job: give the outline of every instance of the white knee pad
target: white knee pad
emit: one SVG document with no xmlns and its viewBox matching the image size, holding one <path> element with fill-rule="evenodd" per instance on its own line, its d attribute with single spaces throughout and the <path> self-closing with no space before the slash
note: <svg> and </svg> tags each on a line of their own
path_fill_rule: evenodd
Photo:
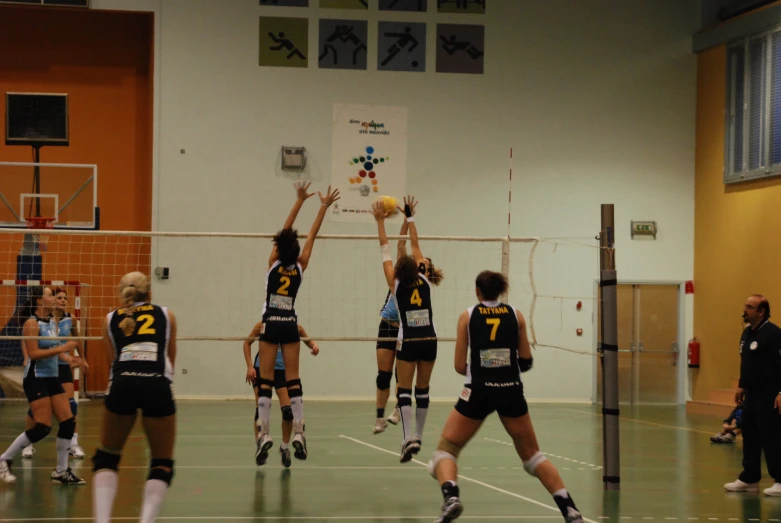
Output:
<svg viewBox="0 0 781 523">
<path fill-rule="evenodd" d="M 439 462 L 443 460 L 450 460 L 456 463 L 457 461 L 455 456 L 447 452 L 440 450 L 438 450 L 433 453 L 432 457 L 429 462 L 428 466 L 428 470 L 432 477 L 436 478 L 436 468 Z"/>
<path fill-rule="evenodd" d="M 536 470 L 538 466 L 547 460 L 546 456 L 541 452 L 539 451 L 525 461 L 523 461 L 523 467 L 526 472 L 530 475 L 536 477 Z"/>
</svg>

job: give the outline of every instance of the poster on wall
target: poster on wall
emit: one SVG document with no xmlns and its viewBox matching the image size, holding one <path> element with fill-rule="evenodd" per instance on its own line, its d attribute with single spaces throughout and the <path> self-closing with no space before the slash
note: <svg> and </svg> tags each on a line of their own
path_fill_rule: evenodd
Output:
<svg viewBox="0 0 781 523">
<path fill-rule="evenodd" d="M 297 7 L 309 7 L 309 0 L 260 0 L 260 6 L 274 6 Z"/>
<path fill-rule="evenodd" d="M 484 70 L 484 26 L 478 25 L 437 24 L 437 32 L 436 71 L 442 73 L 483 74 Z"/>
<path fill-rule="evenodd" d="M 379 10 L 396 11 L 427 12 L 427 0 L 379 0 Z"/>
<path fill-rule="evenodd" d="M 308 50 L 308 18 L 259 17 L 259 65 L 267 67 L 295 67 L 306 68 L 308 64 L 307 54 Z"/>
<path fill-rule="evenodd" d="M 438 12 L 443 13 L 459 13 L 480 14 L 484 14 L 486 9 L 486 0 L 437 0 L 437 4 Z"/>
<path fill-rule="evenodd" d="M 320 69 L 342 69 L 365 70 L 367 66 L 368 21 L 355 20 L 320 19 L 319 24 L 319 50 L 318 63 Z"/>
<path fill-rule="evenodd" d="M 368 9 L 368 0 L 320 0 L 320 8 L 346 9 Z"/>
<path fill-rule="evenodd" d="M 401 201 L 406 193 L 407 151 L 407 128 L 408 112 L 407 107 L 368 106 L 338 103 L 334 105 L 332 135 L 332 174 L 331 187 L 340 189 L 341 199 L 331 208 L 331 216 L 334 221 L 355 222 L 374 222 L 370 206 L 381 196 L 391 196 Z"/>
<path fill-rule="evenodd" d="M 426 23 L 400 22 L 385 22 L 381 21 L 378 25 L 378 70 L 425 72 L 426 68 Z"/>
</svg>

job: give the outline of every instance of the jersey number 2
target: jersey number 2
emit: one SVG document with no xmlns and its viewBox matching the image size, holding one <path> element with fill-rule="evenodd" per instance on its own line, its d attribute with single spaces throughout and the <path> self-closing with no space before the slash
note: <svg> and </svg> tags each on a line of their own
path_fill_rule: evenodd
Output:
<svg viewBox="0 0 781 523">
<path fill-rule="evenodd" d="M 289 278 L 285 276 L 281 276 L 280 280 L 282 284 L 278 289 L 277 293 L 283 295 L 288 295 L 288 291 L 287 290 L 290 285 L 291 282 Z"/>
<path fill-rule="evenodd" d="M 418 289 L 414 289 L 410 300 L 410 303 L 418 306 L 422 306 L 422 300 L 419 294 Z"/>
<path fill-rule="evenodd" d="M 487 324 L 492 326 L 491 332 L 490 335 L 490 341 L 495 341 L 496 337 L 496 334 L 501 320 L 498 318 L 487 318 L 486 321 Z"/>
<path fill-rule="evenodd" d="M 152 315 L 145 314 L 138 317 L 137 320 L 145 322 L 140 327 L 137 332 L 137 334 L 142 335 L 148 334 L 151 335 L 157 334 L 155 328 L 151 328 L 154 323 L 155 319 Z"/>
</svg>

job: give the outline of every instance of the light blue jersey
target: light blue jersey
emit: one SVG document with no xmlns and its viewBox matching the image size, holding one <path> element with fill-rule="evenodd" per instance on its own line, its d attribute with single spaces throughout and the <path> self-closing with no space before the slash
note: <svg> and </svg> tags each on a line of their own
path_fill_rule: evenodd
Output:
<svg viewBox="0 0 781 523">
<path fill-rule="evenodd" d="M 58 365 L 58 353 L 49 357 L 37 360 L 33 360 L 29 359 L 24 371 L 24 377 L 32 376 L 39 378 L 56 378 L 59 376 Z M 52 318 L 43 319 L 33 316 L 37 320 L 38 326 L 38 335 L 44 337 L 49 337 L 58 336 L 56 321 Z M 62 345 L 63 342 L 59 340 L 37 340 L 38 346 L 42 350 L 49 349 Z"/>
<path fill-rule="evenodd" d="M 68 337 L 66 336 L 71 336 L 73 325 L 73 320 L 70 314 L 66 312 L 64 316 L 59 320 L 58 325 L 59 336 Z M 69 363 L 58 358 L 59 365 L 69 365 Z"/>
<path fill-rule="evenodd" d="M 391 292 L 389 291 L 386 297 L 385 303 L 381 311 L 381 316 L 384 320 L 395 322 L 399 322 L 399 316 L 397 307 L 395 301 Z"/>
<path fill-rule="evenodd" d="M 285 370 L 284 362 L 282 354 L 282 350 L 279 346 L 276 358 L 274 370 Z M 257 353 L 254 362 L 254 366 L 259 369 L 259 353 Z"/>
</svg>

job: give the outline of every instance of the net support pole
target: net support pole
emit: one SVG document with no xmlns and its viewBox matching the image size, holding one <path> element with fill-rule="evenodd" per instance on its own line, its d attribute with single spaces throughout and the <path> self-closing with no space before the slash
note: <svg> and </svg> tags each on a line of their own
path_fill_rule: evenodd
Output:
<svg viewBox="0 0 781 523">
<path fill-rule="evenodd" d="M 510 278 L 509 274 L 510 266 L 510 241 L 509 237 L 502 240 L 501 267 L 501 272 L 509 282 Z M 506 292 L 499 299 L 505 303 L 507 303 L 508 300 Z"/>
<path fill-rule="evenodd" d="M 605 490 L 620 490 L 619 414 L 618 381 L 617 303 L 617 278 L 615 250 L 614 204 L 601 204 L 600 260 L 600 280 L 601 298 L 600 302 L 601 338 L 598 349 L 602 363 L 603 419 L 603 481 Z"/>
</svg>

